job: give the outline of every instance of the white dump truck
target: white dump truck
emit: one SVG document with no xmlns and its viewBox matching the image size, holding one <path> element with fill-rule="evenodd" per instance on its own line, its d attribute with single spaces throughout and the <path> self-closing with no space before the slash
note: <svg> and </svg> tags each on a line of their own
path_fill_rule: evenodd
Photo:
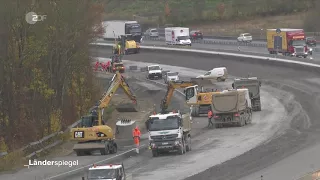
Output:
<svg viewBox="0 0 320 180">
<path fill-rule="evenodd" d="M 225 90 L 219 93 L 214 93 L 212 96 L 212 102 L 211 107 L 214 115 L 213 119 L 216 127 L 217 128 L 223 127 L 224 124 L 235 124 L 241 127 L 252 122 L 252 111 L 251 100 L 249 94 L 249 90 L 247 89 L 233 89 L 231 90 Z"/>
<path fill-rule="evenodd" d="M 186 152 L 191 150 L 191 123 L 190 116 L 187 114 L 183 115 L 179 112 L 171 112 L 167 113 L 161 113 L 150 116 L 148 121 L 147 126 L 149 133 L 149 149 L 151 149 L 153 157 L 157 157 L 159 153 L 164 152 L 169 152 L 174 151 L 179 152 L 177 153 L 181 155 Z"/>
</svg>

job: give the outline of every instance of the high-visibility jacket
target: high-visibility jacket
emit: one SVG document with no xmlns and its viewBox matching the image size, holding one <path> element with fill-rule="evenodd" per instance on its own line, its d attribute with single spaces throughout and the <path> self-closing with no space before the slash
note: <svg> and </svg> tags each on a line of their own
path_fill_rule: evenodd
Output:
<svg viewBox="0 0 320 180">
<path fill-rule="evenodd" d="M 210 109 L 208 112 L 208 118 L 212 118 L 213 114 L 213 113 Z"/>
<path fill-rule="evenodd" d="M 135 128 L 133 131 L 133 135 L 134 141 L 135 144 L 139 144 L 140 140 L 141 133 L 139 129 Z"/>
</svg>

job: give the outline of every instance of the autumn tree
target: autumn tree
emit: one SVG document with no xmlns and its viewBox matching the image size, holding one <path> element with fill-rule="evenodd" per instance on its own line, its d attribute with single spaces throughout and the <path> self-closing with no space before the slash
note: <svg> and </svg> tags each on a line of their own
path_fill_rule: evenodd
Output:
<svg viewBox="0 0 320 180">
<path fill-rule="evenodd" d="M 89 107 L 93 105 L 97 95 L 91 68 L 89 52 L 89 43 L 102 32 L 101 24 L 103 8 L 97 1 L 85 0 L 70 0 L 66 1 L 52 0 L 43 1 L 37 0 L 2 0 L 0 8 L 0 31 L 0 120 L 0 137 L 3 137 L 10 150 L 18 148 L 31 141 L 37 140 L 49 134 L 63 129 L 77 120 L 81 114 L 86 113 Z M 26 21 L 26 13 L 33 11 L 40 15 L 47 15 L 45 20 L 31 24 Z"/>
</svg>

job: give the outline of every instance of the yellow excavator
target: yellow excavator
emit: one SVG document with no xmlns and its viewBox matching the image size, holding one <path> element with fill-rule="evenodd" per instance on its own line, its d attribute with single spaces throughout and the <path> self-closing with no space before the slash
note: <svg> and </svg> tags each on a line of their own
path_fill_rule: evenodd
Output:
<svg viewBox="0 0 320 180">
<path fill-rule="evenodd" d="M 208 110 L 212 103 L 212 95 L 215 93 L 219 93 L 217 90 L 211 89 L 207 91 L 204 91 L 203 87 L 208 85 L 212 87 L 213 86 L 210 80 L 205 80 L 193 79 L 193 78 L 189 81 L 173 81 L 169 82 L 167 88 L 167 92 L 164 99 L 161 102 L 160 106 L 162 111 L 165 112 L 167 110 L 174 92 L 176 88 L 184 88 L 184 93 L 186 97 L 186 103 L 192 107 L 191 115 L 194 117 L 198 117 L 202 114 L 207 114 Z"/>
<path fill-rule="evenodd" d="M 109 104 L 113 96 L 119 87 L 123 89 L 126 95 L 132 100 L 134 105 L 128 104 L 125 106 L 121 107 L 121 105 L 116 108 L 119 112 L 137 112 L 137 109 L 135 108 L 136 102 L 136 97 L 130 89 L 130 88 L 124 77 L 117 71 L 110 82 L 109 88 L 106 90 L 102 97 L 99 101 L 97 105 L 90 114 L 81 118 L 81 121 L 77 128 L 71 128 L 71 140 L 78 142 L 74 146 L 73 150 L 76 152 L 77 156 L 90 155 L 92 151 L 100 150 L 101 155 L 112 154 L 117 153 L 117 145 L 115 141 L 115 137 L 114 132 L 109 126 L 107 126 L 103 120 L 103 111 Z"/>
</svg>

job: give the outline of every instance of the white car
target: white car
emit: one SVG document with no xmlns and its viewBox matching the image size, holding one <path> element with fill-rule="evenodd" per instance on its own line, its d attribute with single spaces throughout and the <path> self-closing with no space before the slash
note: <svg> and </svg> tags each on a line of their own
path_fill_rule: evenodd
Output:
<svg viewBox="0 0 320 180">
<path fill-rule="evenodd" d="M 179 73 L 177 72 L 167 72 L 165 75 L 164 82 L 167 83 L 171 81 L 178 81 L 179 79 Z"/>
<path fill-rule="evenodd" d="M 215 68 L 209 71 L 202 75 L 197 76 L 196 78 L 201 79 L 213 79 L 219 81 L 217 82 L 224 81 L 228 78 L 228 73 L 226 68 L 224 67 L 218 67 L 220 68 Z"/>
<path fill-rule="evenodd" d="M 151 66 L 147 66 L 147 73 L 148 71 L 147 79 L 162 79 L 162 68 L 158 65 L 149 65 Z"/>
<path fill-rule="evenodd" d="M 238 42 L 252 42 L 252 35 L 248 33 L 243 33 L 242 35 L 241 33 L 237 39 Z"/>
<path fill-rule="evenodd" d="M 153 28 L 155 29 L 148 29 L 145 34 L 147 35 L 145 36 L 153 37 L 154 38 L 158 38 L 159 37 L 159 33 L 157 29 Z"/>
</svg>

